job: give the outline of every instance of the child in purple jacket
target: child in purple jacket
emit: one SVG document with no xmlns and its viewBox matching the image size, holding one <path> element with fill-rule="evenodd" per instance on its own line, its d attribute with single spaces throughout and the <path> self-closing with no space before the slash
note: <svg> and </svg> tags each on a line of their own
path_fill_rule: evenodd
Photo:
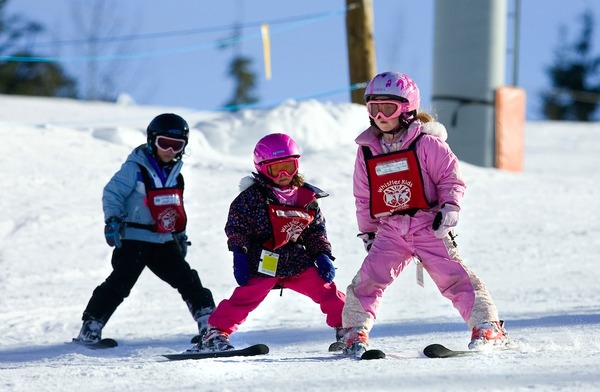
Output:
<svg viewBox="0 0 600 392">
<path fill-rule="evenodd" d="M 508 336 L 499 318 L 496 307 L 485 285 L 463 262 L 458 255 L 453 228 L 457 223 L 465 186 L 458 167 L 458 160 L 445 141 L 447 137 L 446 129 L 425 112 L 418 112 L 420 98 L 417 84 L 404 73 L 385 72 L 375 76 L 367 85 L 365 93 L 366 106 L 372 125 L 355 139 L 359 146 L 355 163 L 353 183 L 358 227 L 368 255 L 347 289 L 347 298 L 343 313 L 343 326 L 348 329 L 345 339 L 347 354 L 360 355 L 369 348 L 368 334 L 374 323 L 384 291 L 413 259 L 419 259 L 418 265 L 427 271 L 444 297 L 449 299 L 472 331 L 469 349 L 475 349 L 508 343 Z"/>
<path fill-rule="evenodd" d="M 298 172 L 300 149 L 290 136 L 279 133 L 264 136 L 257 144 L 254 151 L 254 162 L 257 173 L 252 177 L 245 177 L 240 184 L 241 192 L 231 204 L 225 230 L 228 240 L 228 247 L 233 253 L 234 277 L 239 285 L 230 298 L 221 302 L 208 319 L 209 329 L 195 348 L 189 351 L 221 351 L 234 349 L 228 338 L 245 321 L 250 312 L 257 308 L 273 288 L 289 288 L 312 299 L 326 316 L 326 324 L 336 329 L 336 338 L 341 338 L 342 312 L 345 296 L 334 284 L 335 269 L 332 262 L 331 246 L 327 238 L 324 218 L 316 200 L 328 195 L 314 186 L 307 184 Z"/>
</svg>

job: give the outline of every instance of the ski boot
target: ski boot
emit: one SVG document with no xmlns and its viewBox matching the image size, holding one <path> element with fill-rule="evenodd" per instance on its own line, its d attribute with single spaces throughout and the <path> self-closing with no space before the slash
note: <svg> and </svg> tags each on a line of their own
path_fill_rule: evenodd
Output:
<svg viewBox="0 0 600 392">
<path fill-rule="evenodd" d="M 207 331 L 203 336 L 201 340 L 194 349 L 198 351 L 227 351 L 236 349 L 230 343 L 229 338 L 229 334 L 216 328 L 210 327 Z"/>
<path fill-rule="evenodd" d="M 491 321 L 482 323 L 475 326 L 472 331 L 471 340 L 468 346 L 469 349 L 474 350 L 479 350 L 506 345 L 510 340 L 506 331 L 503 326 L 505 321 Z"/>
<path fill-rule="evenodd" d="M 342 351 L 346 348 L 346 344 L 344 340 L 344 338 L 345 334 L 351 329 L 347 328 L 339 327 L 335 327 L 335 333 L 336 341 L 330 345 L 328 351 L 331 352 L 335 352 Z"/>
<path fill-rule="evenodd" d="M 360 358 L 364 352 L 368 350 L 369 341 L 368 336 L 368 332 L 363 328 L 349 328 L 344 337 L 344 339 L 346 346 L 344 349 L 344 354 L 358 358 Z"/>
<path fill-rule="evenodd" d="M 78 337 L 73 339 L 73 341 L 85 344 L 94 344 L 99 342 L 101 339 L 103 324 L 94 319 L 87 319 L 89 320 L 84 320 L 80 331 Z"/>
<path fill-rule="evenodd" d="M 200 338 L 206 333 L 209 327 L 208 323 L 208 319 L 214 310 L 214 307 L 206 307 L 196 312 L 193 316 L 198 324 L 198 330 Z"/>
</svg>

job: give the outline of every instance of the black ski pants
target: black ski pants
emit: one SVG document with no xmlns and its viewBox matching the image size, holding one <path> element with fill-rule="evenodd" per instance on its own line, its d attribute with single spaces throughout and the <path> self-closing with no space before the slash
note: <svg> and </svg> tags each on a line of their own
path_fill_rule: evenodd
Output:
<svg viewBox="0 0 600 392">
<path fill-rule="evenodd" d="M 193 270 L 182 255 L 178 244 L 174 240 L 163 244 L 129 240 L 123 240 L 121 248 L 115 248 L 111 260 L 113 271 L 104 282 L 95 289 L 83 314 L 83 320 L 94 319 L 105 325 L 117 308 L 129 294 L 145 267 L 149 268 L 154 274 L 177 290 L 193 315 L 203 308 L 215 306 L 211 291 L 203 286 L 196 270 Z"/>
</svg>

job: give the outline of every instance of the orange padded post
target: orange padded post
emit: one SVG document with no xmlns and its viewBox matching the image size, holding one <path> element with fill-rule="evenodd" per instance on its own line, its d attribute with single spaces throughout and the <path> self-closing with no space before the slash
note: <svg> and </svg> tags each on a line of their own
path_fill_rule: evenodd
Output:
<svg viewBox="0 0 600 392">
<path fill-rule="evenodd" d="M 525 90 L 514 87 L 503 86 L 498 88 L 496 92 L 495 115 L 495 145 L 496 149 L 495 158 L 495 164 L 496 168 L 513 171 L 522 171 L 524 167 L 524 135 L 525 117 L 526 97 Z"/>
</svg>

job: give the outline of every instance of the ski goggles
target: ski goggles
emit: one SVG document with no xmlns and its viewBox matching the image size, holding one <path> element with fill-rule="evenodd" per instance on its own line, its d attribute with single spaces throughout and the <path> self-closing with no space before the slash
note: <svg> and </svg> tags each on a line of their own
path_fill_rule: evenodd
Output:
<svg viewBox="0 0 600 392">
<path fill-rule="evenodd" d="M 265 173 L 273 180 L 277 181 L 281 179 L 284 175 L 291 178 L 298 172 L 298 160 L 297 156 L 292 158 L 282 160 L 267 162 L 263 164 L 266 168 Z"/>
<path fill-rule="evenodd" d="M 173 153 L 177 153 L 181 152 L 185 148 L 186 142 L 185 140 L 160 135 L 156 137 L 155 144 L 157 148 L 161 150 L 166 151 L 170 149 Z"/>
<path fill-rule="evenodd" d="M 369 116 L 373 119 L 375 119 L 379 116 L 386 120 L 388 120 L 400 116 L 401 113 L 410 111 L 410 104 L 402 102 L 390 100 L 371 100 L 366 103 L 367 108 Z"/>
</svg>

